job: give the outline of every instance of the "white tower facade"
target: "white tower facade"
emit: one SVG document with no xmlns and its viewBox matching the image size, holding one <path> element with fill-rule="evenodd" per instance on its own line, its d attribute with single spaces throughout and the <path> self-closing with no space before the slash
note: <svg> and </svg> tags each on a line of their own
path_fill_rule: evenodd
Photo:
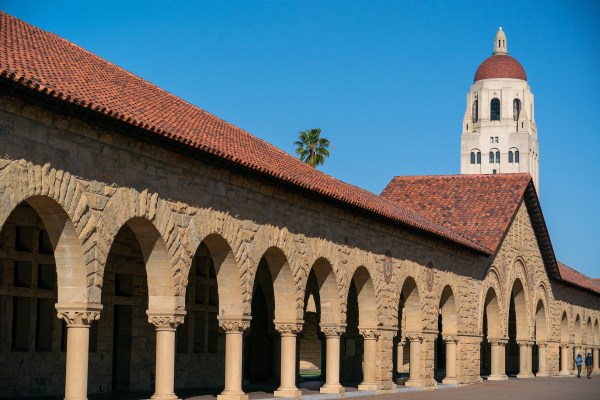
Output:
<svg viewBox="0 0 600 400">
<path fill-rule="evenodd" d="M 461 174 L 490 174 L 528 172 L 532 176 L 536 189 L 539 194 L 539 149 L 534 110 L 534 97 L 527 80 L 525 71 L 519 62 L 508 54 L 506 36 L 500 27 L 494 41 L 494 50 L 492 56 L 483 61 L 477 70 L 474 80 L 467 95 L 467 105 L 462 127 L 461 148 Z"/>
</svg>

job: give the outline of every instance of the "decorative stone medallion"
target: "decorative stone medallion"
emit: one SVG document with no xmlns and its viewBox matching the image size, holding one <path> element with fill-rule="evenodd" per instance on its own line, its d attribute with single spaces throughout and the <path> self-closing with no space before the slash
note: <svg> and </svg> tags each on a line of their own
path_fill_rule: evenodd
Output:
<svg viewBox="0 0 600 400">
<path fill-rule="evenodd" d="M 384 279 L 386 283 L 386 284 L 390 284 L 393 274 L 393 268 L 392 255 L 390 250 L 385 251 L 385 255 L 383 263 L 383 269 Z"/>
</svg>

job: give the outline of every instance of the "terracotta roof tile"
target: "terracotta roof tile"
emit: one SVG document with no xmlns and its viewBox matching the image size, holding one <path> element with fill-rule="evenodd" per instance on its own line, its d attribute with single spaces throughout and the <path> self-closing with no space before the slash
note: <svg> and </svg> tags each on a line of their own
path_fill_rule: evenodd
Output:
<svg viewBox="0 0 600 400">
<path fill-rule="evenodd" d="M 575 285 L 592 291 L 596 293 L 600 294 L 600 279 L 591 278 L 572 268 L 561 262 L 558 262 L 558 266 L 563 280 Z"/>
<path fill-rule="evenodd" d="M 376 214 L 392 221 L 424 231 L 486 254 L 486 249 L 449 228 L 433 222 L 427 218 L 367 191 L 340 181 L 311 167 L 272 145 L 244 131 L 71 43 L 55 35 L 42 30 L 0 11 L 0 77 L 41 93 L 146 130 L 150 134 L 163 136 L 271 177 L 345 204 Z"/>
<path fill-rule="evenodd" d="M 531 179 L 528 174 L 499 174 L 497 175 L 470 175 L 395 177 L 382 192 L 381 196 L 397 203 L 457 232 L 484 247 L 491 253 L 495 252 L 505 233 Z"/>
<path fill-rule="evenodd" d="M 480 64 L 475 74 L 474 82 L 485 79 L 508 78 L 518 79 L 527 81 L 527 77 L 524 69 L 520 63 L 514 58 L 508 55 L 496 54 L 489 57 Z"/>
</svg>

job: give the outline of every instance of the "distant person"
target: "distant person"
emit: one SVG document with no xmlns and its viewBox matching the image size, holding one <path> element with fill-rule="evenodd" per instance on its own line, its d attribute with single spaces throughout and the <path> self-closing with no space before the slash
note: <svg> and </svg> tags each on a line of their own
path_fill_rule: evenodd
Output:
<svg viewBox="0 0 600 400">
<path fill-rule="evenodd" d="M 592 356 L 591 352 L 588 352 L 586 357 L 585 358 L 585 364 L 587 371 L 587 378 L 590 379 L 591 379 L 592 367 Z"/>
<path fill-rule="evenodd" d="M 578 354 L 575 359 L 575 363 L 577 368 L 578 373 L 577 378 L 580 378 L 581 371 L 582 367 L 582 363 L 583 361 L 581 353 L 578 353 Z"/>
</svg>

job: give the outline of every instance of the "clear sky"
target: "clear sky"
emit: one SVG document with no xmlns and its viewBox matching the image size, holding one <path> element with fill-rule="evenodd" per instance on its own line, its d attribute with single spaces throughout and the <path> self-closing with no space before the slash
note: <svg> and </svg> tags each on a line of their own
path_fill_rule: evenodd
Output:
<svg viewBox="0 0 600 400">
<path fill-rule="evenodd" d="M 492 53 L 495 32 L 501 25 L 507 35 L 508 52 L 524 65 L 536 102 L 536 120 L 540 145 L 540 183 L 542 207 L 558 259 L 593 277 L 600 277 L 600 181 L 594 161 L 600 161 L 600 61 L 600 1 L 284 1 L 102 1 L 96 2 L 3 0 L 0 8 L 30 23 L 57 34 L 293 154 L 297 131 L 319 127 L 335 146 L 322 170 L 344 181 L 379 194 L 394 175 L 458 174 L 460 167 L 460 137 L 468 90 L 478 65 Z"/>
</svg>

